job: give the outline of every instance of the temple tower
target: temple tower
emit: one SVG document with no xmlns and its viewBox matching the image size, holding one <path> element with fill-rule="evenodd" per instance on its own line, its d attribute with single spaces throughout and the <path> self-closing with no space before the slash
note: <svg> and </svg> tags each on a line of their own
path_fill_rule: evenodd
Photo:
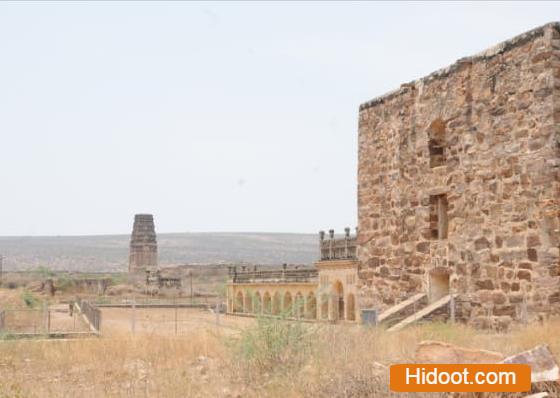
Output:
<svg viewBox="0 0 560 398">
<path fill-rule="evenodd" d="M 153 215 L 149 214 L 137 214 L 135 216 L 130 244 L 129 263 L 129 272 L 143 272 L 151 268 L 157 268 L 158 264 L 157 259 L 157 243 Z"/>
</svg>

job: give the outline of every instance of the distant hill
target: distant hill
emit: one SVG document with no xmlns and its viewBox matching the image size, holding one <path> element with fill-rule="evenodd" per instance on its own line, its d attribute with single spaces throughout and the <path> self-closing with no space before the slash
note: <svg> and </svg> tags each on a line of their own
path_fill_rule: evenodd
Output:
<svg viewBox="0 0 560 398">
<path fill-rule="evenodd" d="M 196 263 L 200 264 L 241 262 L 257 264 L 279 264 L 283 263 L 310 264 L 318 258 L 318 237 L 314 234 L 262 233 L 170 233 L 158 235 L 159 261 L 161 265 L 175 265 L 189 263 Z M 61 270 L 91 272 L 116 272 L 128 270 L 128 255 L 129 235 L 103 235 L 99 236 L 22 237 L 0 237 L 0 254 L 4 256 L 4 271 L 32 270 L 41 267 L 47 267 L 53 270 Z"/>
</svg>

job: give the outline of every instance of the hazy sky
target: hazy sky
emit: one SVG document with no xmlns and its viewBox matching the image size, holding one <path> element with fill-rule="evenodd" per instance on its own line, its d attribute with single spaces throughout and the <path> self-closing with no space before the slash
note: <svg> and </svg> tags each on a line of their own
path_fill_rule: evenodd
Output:
<svg viewBox="0 0 560 398">
<path fill-rule="evenodd" d="M 44 235 L 130 233 L 134 212 L 153 212 L 158 232 L 203 231 L 255 231 L 308 232 L 356 225 L 357 121 L 359 104 L 407 82 L 539 25 L 560 19 L 560 3 L 428 3 L 160 3 L 0 2 L 0 160 L 0 235 Z"/>
</svg>

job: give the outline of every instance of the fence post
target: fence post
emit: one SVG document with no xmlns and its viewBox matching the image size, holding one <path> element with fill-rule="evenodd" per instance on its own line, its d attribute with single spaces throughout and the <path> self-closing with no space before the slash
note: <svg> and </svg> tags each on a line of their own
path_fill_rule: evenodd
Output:
<svg viewBox="0 0 560 398">
<path fill-rule="evenodd" d="M 48 305 L 46 301 L 44 301 L 43 304 L 42 308 L 43 324 L 43 330 L 47 333 L 49 332 L 49 328 L 48 323 L 49 322 L 48 317 Z"/>
<path fill-rule="evenodd" d="M 219 307 L 219 303 L 220 302 L 216 303 L 215 311 L 216 317 L 216 326 L 218 330 L 220 327 Z"/>
<path fill-rule="evenodd" d="M 136 322 L 135 315 L 135 307 L 136 307 L 135 303 L 135 299 L 133 296 L 132 305 L 132 311 L 131 328 L 132 334 L 135 335 L 135 320 Z"/>
<path fill-rule="evenodd" d="M 177 326 L 178 318 L 178 308 L 176 300 L 176 298 L 174 299 L 175 313 L 175 335 L 177 335 L 177 330 L 178 324 Z"/>
</svg>

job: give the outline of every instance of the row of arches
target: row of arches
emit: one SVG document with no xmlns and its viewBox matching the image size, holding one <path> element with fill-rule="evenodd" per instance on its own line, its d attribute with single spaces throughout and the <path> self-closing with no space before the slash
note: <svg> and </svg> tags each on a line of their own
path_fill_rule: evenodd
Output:
<svg viewBox="0 0 560 398">
<path fill-rule="evenodd" d="M 281 292 L 277 291 L 272 294 L 268 291 L 243 291 L 239 290 L 235 295 L 233 305 L 233 312 L 250 314 L 281 315 L 301 319 L 346 320 L 354 321 L 356 319 L 355 310 L 355 298 L 353 294 L 344 295 L 342 291 L 334 291 L 329 294 L 320 294 L 318 298 L 314 292 L 303 294 L 299 291 L 295 293 L 290 291 Z"/>
</svg>

